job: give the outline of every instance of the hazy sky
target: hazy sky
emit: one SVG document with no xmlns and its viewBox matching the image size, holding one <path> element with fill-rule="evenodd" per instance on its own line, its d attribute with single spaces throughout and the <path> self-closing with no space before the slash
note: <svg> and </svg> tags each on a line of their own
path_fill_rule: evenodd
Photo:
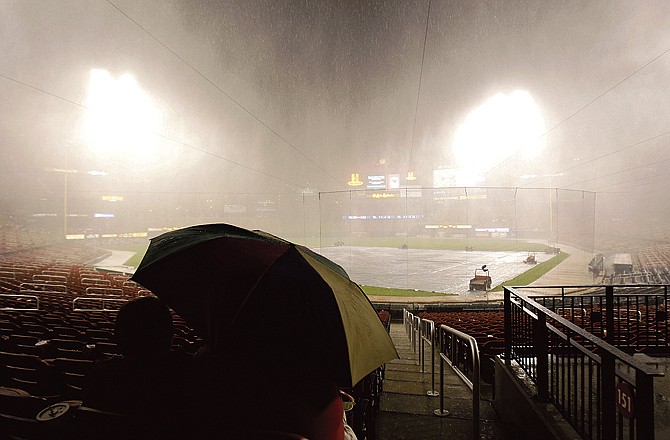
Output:
<svg viewBox="0 0 670 440">
<path fill-rule="evenodd" d="M 666 170 L 670 160 L 670 54 L 670 2 L 665 0 L 517 1 L 434 0 L 430 1 L 120 0 L 3 0 L 0 4 L 0 111 L 1 187 L 6 195 L 53 190 L 62 175 L 52 169 L 108 172 L 104 178 L 81 177 L 70 182 L 72 191 L 292 192 L 308 187 L 318 191 L 345 190 L 351 173 L 416 173 L 418 185 L 433 186 L 433 169 L 458 167 L 457 141 L 463 125 L 476 128 L 462 147 L 485 165 L 483 185 L 552 186 L 620 194 L 636 199 L 670 187 Z M 105 150 L 85 135 L 91 116 L 96 114 L 89 87 L 92 69 L 104 69 L 115 82 L 125 73 L 131 74 L 145 101 L 121 108 L 119 116 L 147 128 L 143 116 L 152 111 L 151 139 L 138 146 L 117 135 L 121 126 L 108 127 L 97 135 L 128 147 Z M 543 148 L 527 162 L 513 145 L 504 144 L 494 121 L 510 116 L 504 127 L 532 126 L 506 102 L 514 91 L 523 91 L 535 104 L 544 125 L 524 137 Z M 486 112 L 488 120 L 467 119 Z M 498 107 L 486 105 L 498 95 Z M 119 98 L 122 88 L 107 94 Z M 487 134 L 485 146 L 477 136 Z"/>
</svg>

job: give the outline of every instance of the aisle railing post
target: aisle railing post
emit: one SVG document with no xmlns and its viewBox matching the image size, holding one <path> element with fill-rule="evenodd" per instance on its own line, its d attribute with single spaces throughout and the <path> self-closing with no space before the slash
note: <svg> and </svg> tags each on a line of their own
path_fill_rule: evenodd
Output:
<svg viewBox="0 0 670 440">
<path fill-rule="evenodd" d="M 415 354 L 419 350 L 421 349 L 416 346 L 420 344 L 420 317 L 418 316 L 414 316 L 413 318 L 413 322 L 412 326 L 413 330 L 413 348 Z M 420 361 L 420 356 L 418 356 L 417 361 L 417 365 L 419 365 Z"/>
<path fill-rule="evenodd" d="M 428 321 L 430 324 L 431 353 L 431 389 L 427 393 L 428 396 L 437 396 L 441 393 L 435 390 L 435 356 L 436 346 L 438 342 L 436 336 L 435 329 L 435 325 L 433 321 Z"/>
<path fill-rule="evenodd" d="M 418 340 L 419 348 L 418 359 L 418 363 L 420 366 L 420 372 L 423 373 L 425 372 L 424 363 L 425 365 L 424 351 L 425 353 L 424 346 L 424 320 L 420 319 L 418 329 Z"/>
<path fill-rule="evenodd" d="M 440 366 L 440 388 L 439 392 L 440 398 L 440 408 L 433 411 L 436 416 L 448 416 L 450 412 L 444 409 L 444 356 L 442 352 L 444 348 L 444 340 L 443 338 L 445 334 L 440 328 L 438 331 L 439 346 Z"/>
</svg>

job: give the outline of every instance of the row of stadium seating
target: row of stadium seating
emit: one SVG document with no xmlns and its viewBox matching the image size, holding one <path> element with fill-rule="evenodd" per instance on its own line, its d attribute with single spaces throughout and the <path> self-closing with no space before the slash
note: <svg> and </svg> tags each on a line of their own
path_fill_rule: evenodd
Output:
<svg viewBox="0 0 670 440">
<path fill-rule="evenodd" d="M 631 255 L 634 271 L 632 274 L 621 274 L 617 275 L 611 274 L 608 279 L 610 283 L 614 283 L 627 284 L 631 283 L 636 284 L 670 284 L 670 245 L 664 244 L 657 244 L 652 247 L 648 247 L 635 250 Z"/>
<path fill-rule="evenodd" d="M 50 244 L 56 243 L 53 235 L 46 231 L 34 228 L 6 225 L 0 225 L 0 254 L 6 254 L 12 252 L 18 252 L 26 250 L 30 250 Z"/>
<path fill-rule="evenodd" d="M 85 374 L 95 360 L 120 354 L 113 335 L 116 310 L 128 300 L 150 294 L 124 275 L 102 272 L 84 264 L 105 257 L 110 252 L 90 247 L 66 245 L 43 246 L 23 251 L 33 242 L 29 239 L 26 243 L 7 248 L 0 258 L 0 354 L 0 385 L 20 389 L 32 395 L 47 398 L 80 399 Z M 175 314 L 175 329 L 174 348 L 183 348 L 194 352 L 200 342 L 194 332 Z"/>
<path fill-rule="evenodd" d="M 437 330 L 441 325 L 445 325 L 473 337 L 476 340 L 480 355 L 480 366 L 481 378 L 487 383 L 493 385 L 495 381 L 495 356 L 502 354 L 504 350 L 504 313 L 500 311 L 450 311 L 448 312 L 424 312 L 419 314 L 420 318 L 433 321 Z M 472 367 L 470 360 L 466 359 L 468 351 L 460 347 L 457 362 L 462 363 L 465 373 L 469 374 Z"/>
<path fill-rule="evenodd" d="M 649 305 L 632 303 L 616 309 L 614 313 L 612 333 L 608 337 L 606 325 L 608 314 L 598 306 L 589 309 L 581 308 L 556 308 L 555 312 L 592 334 L 608 341 L 621 349 L 630 353 L 639 353 L 656 354 L 667 352 L 670 347 L 670 328 L 667 314 L 663 306 Z M 420 314 L 421 318 L 431 320 L 438 326 L 444 324 L 472 336 L 476 339 L 482 354 L 490 356 L 501 354 L 504 347 L 504 315 L 502 311 L 489 311 L 485 312 L 473 311 L 456 311 L 452 312 L 425 312 Z"/>
</svg>

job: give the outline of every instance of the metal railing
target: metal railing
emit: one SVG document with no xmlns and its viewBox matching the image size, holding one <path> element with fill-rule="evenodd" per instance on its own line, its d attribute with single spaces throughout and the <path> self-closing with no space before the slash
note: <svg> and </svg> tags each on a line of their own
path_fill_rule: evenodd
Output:
<svg viewBox="0 0 670 440">
<path fill-rule="evenodd" d="M 121 298 L 117 298 L 98 296 L 100 297 L 77 297 L 72 300 L 72 305 L 73 311 L 111 311 L 118 312 L 121 306 L 126 303 L 129 299 Z M 94 307 L 95 305 L 99 305 L 99 307 Z"/>
<path fill-rule="evenodd" d="M 403 310 L 403 321 L 406 333 L 412 343 L 412 347 L 417 356 L 420 372 L 426 373 L 426 344 L 430 350 L 430 359 L 431 389 L 426 394 L 430 396 L 440 396 L 440 407 L 434 410 L 434 414 L 438 416 L 446 416 L 450 414 L 444 407 L 445 363 L 449 365 L 472 391 L 473 419 L 472 439 L 478 439 L 480 435 L 480 361 L 478 345 L 475 338 L 445 325 L 441 325 L 436 331 L 434 322 L 414 315 L 409 311 Z M 435 355 L 439 355 L 440 361 L 439 373 L 440 381 L 439 391 L 435 390 Z"/>
<path fill-rule="evenodd" d="M 107 287 L 87 287 L 85 290 L 86 295 L 98 295 L 115 296 L 119 296 L 119 297 L 124 295 L 124 291 L 122 289 Z"/>
<path fill-rule="evenodd" d="M 67 293 L 68 291 L 66 285 L 58 284 L 36 283 L 21 283 L 19 287 L 20 293 L 29 292 L 35 292 L 58 293 Z"/>
<path fill-rule="evenodd" d="M 32 278 L 33 281 L 36 282 L 56 283 L 64 285 L 67 284 L 67 277 L 60 275 L 38 274 L 34 274 Z"/>
<path fill-rule="evenodd" d="M 7 311 L 35 311 L 39 310 L 39 297 L 35 295 L 23 294 L 0 294 L 0 310 Z M 34 302 L 34 305 L 29 303 Z"/>
<path fill-rule="evenodd" d="M 418 336 L 419 334 L 418 348 L 419 352 L 418 357 L 419 365 L 421 366 L 420 373 L 426 373 L 426 345 L 428 345 L 430 349 L 431 360 L 430 362 L 431 384 L 431 388 L 427 393 L 428 396 L 436 396 L 440 394 L 435 389 L 435 343 L 436 339 L 435 334 L 435 325 L 433 321 L 419 318 L 418 324 L 419 322 Z"/>
<path fill-rule="evenodd" d="M 585 439 L 654 439 L 654 406 L 653 377 L 664 375 L 580 327 L 512 287 L 504 287 L 505 327 L 505 363 L 507 367 L 518 366 L 534 383 L 537 400 L 553 403 L 571 425 Z M 610 292 L 606 301 L 612 306 L 613 296 Z M 581 313 L 582 306 L 575 308 Z M 611 312 L 608 319 L 614 319 Z"/>
<path fill-rule="evenodd" d="M 448 326 L 440 325 L 438 333 L 440 364 L 440 408 L 434 411 L 436 415 L 445 415 L 449 413 L 444 410 L 444 363 L 447 362 L 472 391 L 473 419 L 473 439 L 478 439 L 480 435 L 480 359 L 478 346 L 475 338 Z M 472 380 L 468 377 L 468 372 L 472 373 Z"/>
<path fill-rule="evenodd" d="M 608 285 L 590 289 L 590 293 L 573 296 L 530 296 L 532 299 L 584 329 L 626 352 L 650 352 L 659 351 L 666 352 L 670 345 L 670 322 L 668 315 L 668 286 L 650 285 L 620 285 L 614 286 Z M 517 291 L 523 292 L 524 288 L 517 288 Z"/>
</svg>

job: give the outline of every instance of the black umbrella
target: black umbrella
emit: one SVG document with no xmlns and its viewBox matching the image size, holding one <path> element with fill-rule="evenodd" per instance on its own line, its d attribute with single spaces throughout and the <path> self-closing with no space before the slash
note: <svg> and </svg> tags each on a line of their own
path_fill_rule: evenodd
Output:
<svg viewBox="0 0 670 440">
<path fill-rule="evenodd" d="M 215 351 L 236 350 L 262 350 L 270 354 L 289 353 L 293 356 L 319 360 L 333 370 L 336 382 L 342 386 L 352 386 L 380 365 L 398 356 L 395 348 L 370 302 L 357 284 L 353 282 L 339 265 L 303 246 L 295 244 L 261 231 L 251 231 L 226 224 L 211 224 L 191 227 L 169 232 L 152 239 L 147 252 L 132 279 L 147 288 L 162 299 L 208 341 Z"/>
</svg>

